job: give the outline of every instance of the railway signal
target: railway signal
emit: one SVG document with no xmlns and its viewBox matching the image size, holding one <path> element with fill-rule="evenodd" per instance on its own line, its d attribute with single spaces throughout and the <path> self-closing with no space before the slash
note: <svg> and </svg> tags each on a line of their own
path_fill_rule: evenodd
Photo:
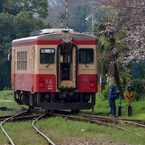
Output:
<svg viewBox="0 0 145 145">
<path fill-rule="evenodd" d="M 126 101 L 130 104 L 133 100 L 133 92 L 129 93 L 127 91 L 126 96 Z"/>
<path fill-rule="evenodd" d="M 61 16 L 61 29 L 62 27 L 62 14 Z"/>
<path fill-rule="evenodd" d="M 66 0 L 66 29 L 68 29 L 68 1 Z"/>
<path fill-rule="evenodd" d="M 130 104 L 133 100 L 133 92 L 131 92 L 133 88 L 132 87 L 131 85 L 128 85 L 127 89 L 128 91 L 126 94 L 126 100 L 129 104 L 128 109 L 128 116 L 132 116 L 132 106 Z"/>
</svg>

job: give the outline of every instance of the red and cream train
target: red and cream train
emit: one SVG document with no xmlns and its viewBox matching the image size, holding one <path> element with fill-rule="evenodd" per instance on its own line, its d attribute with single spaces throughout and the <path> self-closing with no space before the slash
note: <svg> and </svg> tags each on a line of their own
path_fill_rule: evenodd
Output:
<svg viewBox="0 0 145 145">
<path fill-rule="evenodd" d="M 93 107 L 95 103 L 95 94 L 97 91 L 98 74 L 97 71 L 97 38 L 92 35 L 88 35 L 81 33 L 74 33 L 72 29 L 44 29 L 32 32 L 30 36 L 25 38 L 17 39 L 12 41 L 12 48 L 11 71 L 11 80 L 12 88 L 14 91 L 14 97 L 15 101 L 19 104 L 24 104 L 30 107 L 40 107 L 47 110 L 66 109 L 76 110 L 83 109 L 89 109 Z"/>
</svg>

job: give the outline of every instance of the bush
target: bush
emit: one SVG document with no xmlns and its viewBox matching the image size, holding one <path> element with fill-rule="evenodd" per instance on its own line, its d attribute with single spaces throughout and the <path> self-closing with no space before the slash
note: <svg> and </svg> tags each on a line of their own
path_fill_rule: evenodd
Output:
<svg viewBox="0 0 145 145">
<path fill-rule="evenodd" d="M 134 79 L 132 80 L 127 84 L 126 89 L 127 91 L 127 86 L 130 85 L 134 88 L 133 89 L 132 92 L 133 90 L 134 94 L 133 97 L 134 95 L 134 100 L 138 101 L 139 99 L 140 94 L 143 92 L 143 85 L 142 81 L 141 81 L 138 79 Z"/>
<path fill-rule="evenodd" d="M 133 96 L 134 100 L 138 101 L 139 99 L 139 94 L 137 92 L 133 92 Z"/>
<path fill-rule="evenodd" d="M 111 85 L 107 86 L 108 87 L 104 89 L 102 93 L 103 97 L 106 99 L 108 99 L 108 95 L 110 87 L 110 86 Z"/>
<path fill-rule="evenodd" d="M 142 94 L 143 89 L 143 85 L 142 81 L 141 81 L 138 79 L 134 79 L 132 80 L 127 84 L 126 88 L 127 90 L 127 86 L 130 85 L 133 87 L 133 91 L 134 91 L 140 94 L 141 92 Z"/>
<path fill-rule="evenodd" d="M 125 89 L 127 83 L 131 80 L 130 69 L 129 70 L 125 70 L 120 72 L 119 74 L 121 85 L 123 90 L 125 91 L 126 87 Z"/>
</svg>

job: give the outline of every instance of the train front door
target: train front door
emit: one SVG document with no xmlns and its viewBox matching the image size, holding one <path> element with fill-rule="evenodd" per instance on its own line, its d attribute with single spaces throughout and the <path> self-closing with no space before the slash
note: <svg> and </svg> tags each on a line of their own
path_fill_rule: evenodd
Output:
<svg viewBox="0 0 145 145">
<path fill-rule="evenodd" d="M 57 87 L 58 89 L 64 91 L 62 90 L 67 90 L 69 91 L 77 89 L 77 75 L 78 65 L 78 61 L 77 46 L 73 44 L 60 44 L 59 46 L 58 44 L 57 51 Z"/>
</svg>

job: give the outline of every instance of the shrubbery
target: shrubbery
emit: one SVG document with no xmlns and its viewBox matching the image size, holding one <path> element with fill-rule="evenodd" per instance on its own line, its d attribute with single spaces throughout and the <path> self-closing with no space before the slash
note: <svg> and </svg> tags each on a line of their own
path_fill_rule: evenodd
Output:
<svg viewBox="0 0 145 145">
<path fill-rule="evenodd" d="M 132 90 L 134 94 L 134 99 L 138 101 L 142 92 L 143 92 L 144 87 L 143 87 L 143 84 L 142 81 L 140 79 L 132 79 L 130 82 L 128 82 L 127 86 L 126 86 L 126 90 L 128 85 L 131 85 L 133 87 L 133 90 Z M 126 91 L 127 91 L 127 90 Z"/>
<path fill-rule="evenodd" d="M 138 101 L 142 96 L 142 92 L 143 94 L 145 91 L 143 86 L 143 82 L 139 79 L 133 79 L 127 83 L 126 87 L 125 90 L 126 88 L 125 95 L 127 91 L 128 93 L 127 88 L 127 86 L 130 85 L 131 85 L 133 89 L 132 89 L 134 100 Z M 102 93 L 102 96 L 106 99 L 108 99 L 108 95 L 109 91 L 111 85 L 110 85 L 108 86 L 106 86 L 108 87 L 104 89 Z M 114 82 L 110 83 L 112 84 Z"/>
<path fill-rule="evenodd" d="M 106 99 L 108 99 L 108 95 L 110 87 L 110 86 L 111 85 L 107 86 L 108 87 L 104 89 L 102 93 L 103 97 Z"/>
</svg>

